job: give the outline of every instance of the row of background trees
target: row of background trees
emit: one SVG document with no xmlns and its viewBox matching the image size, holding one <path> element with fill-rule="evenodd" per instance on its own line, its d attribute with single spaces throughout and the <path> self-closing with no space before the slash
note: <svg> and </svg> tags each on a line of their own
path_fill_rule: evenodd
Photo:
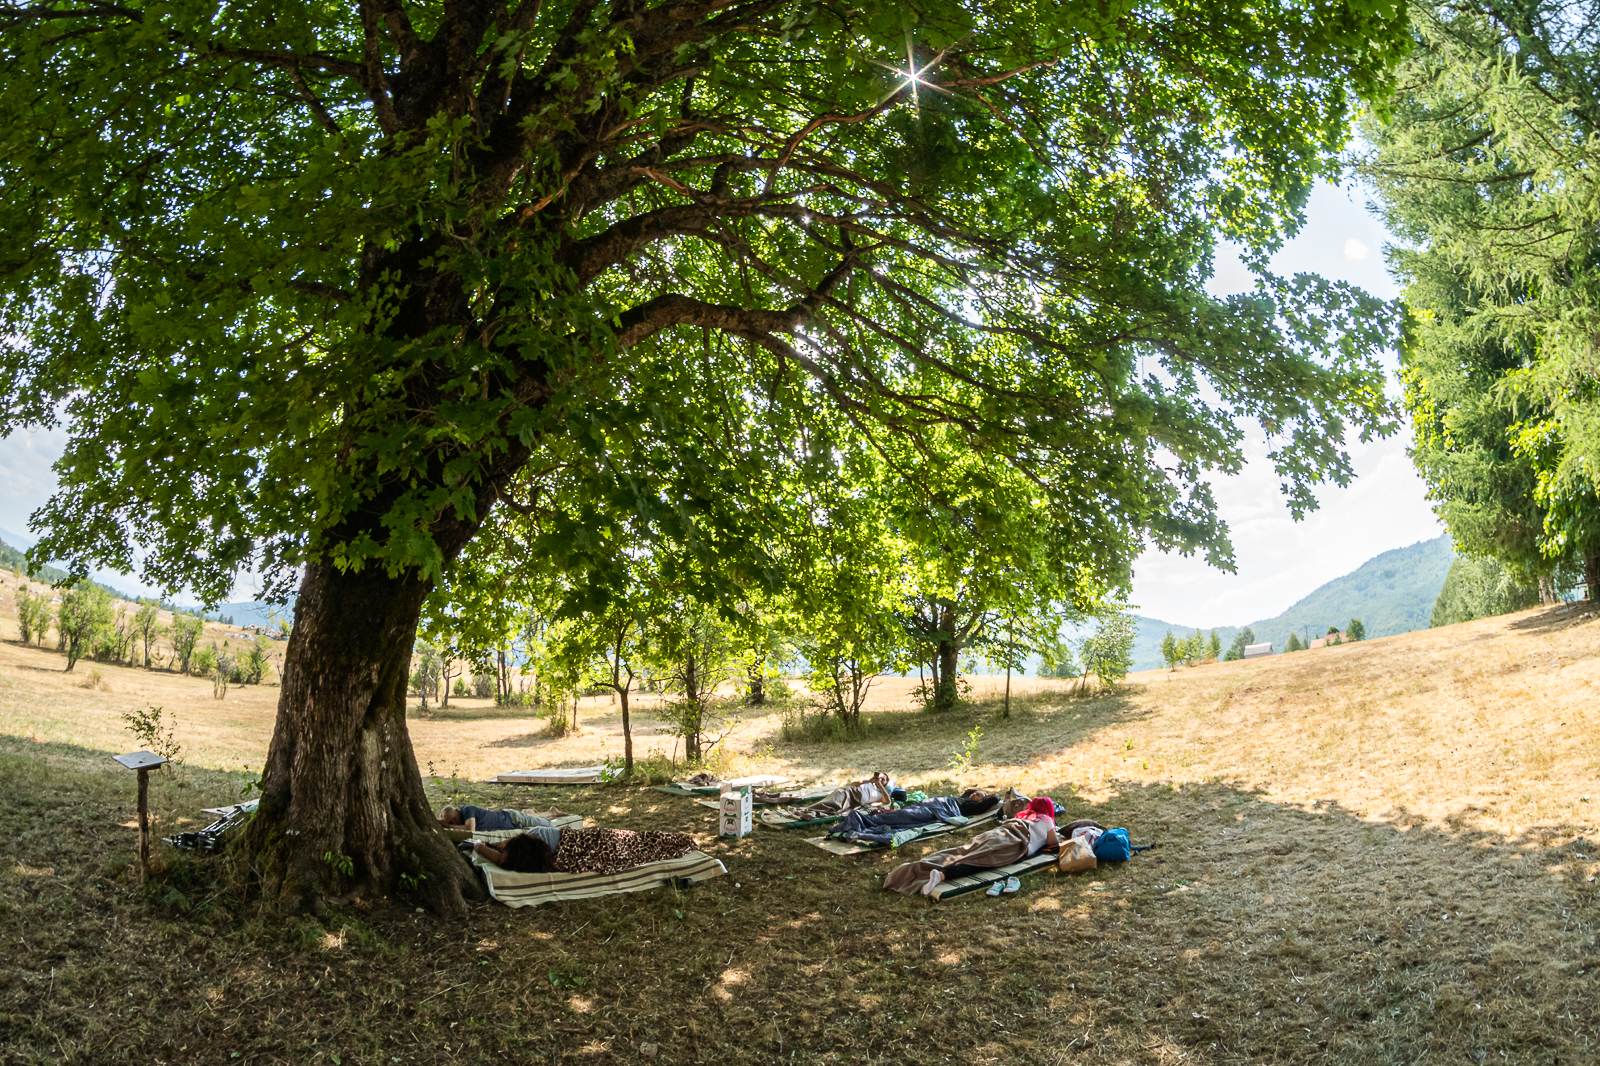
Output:
<svg viewBox="0 0 1600 1066">
<path fill-rule="evenodd" d="M 797 669 L 838 736 L 860 735 L 869 690 L 882 674 L 919 673 L 923 706 L 931 712 L 949 711 L 961 701 L 960 672 L 985 664 L 1021 674 L 1031 656 L 1040 656 L 1043 675 L 1114 686 L 1130 669 L 1133 623 L 1110 598 L 1073 595 L 1045 529 L 1016 540 L 999 579 L 984 571 L 983 545 L 953 507 L 935 559 L 897 531 L 901 525 L 858 514 L 859 497 L 844 483 L 811 499 L 810 523 L 794 523 L 776 545 L 790 578 L 781 589 L 744 589 L 719 600 L 708 593 L 709 575 L 691 550 L 634 537 L 618 546 L 606 602 L 586 607 L 582 587 L 569 576 L 524 566 L 544 523 L 527 515 L 505 514 L 492 530 L 494 550 L 473 555 L 426 602 L 410 690 L 447 706 L 451 694 L 540 704 L 557 732 L 576 725 L 578 692 L 610 692 L 621 702 L 625 772 L 633 769 L 631 698 L 643 690 L 667 694 L 657 712 L 691 764 L 700 762 L 719 739 L 720 687 L 734 681 L 744 702 L 759 706 L 787 688 L 783 680 Z M 1064 626 L 1084 627 L 1098 614 L 1093 632 L 1072 641 L 1062 636 Z"/>
<path fill-rule="evenodd" d="M 1205 662 L 1242 660 L 1246 647 L 1256 642 L 1254 630 L 1247 626 L 1237 633 L 1229 648 L 1224 653 L 1219 635 L 1212 629 L 1208 638 L 1197 629 L 1189 637 L 1177 638 L 1169 628 L 1161 643 L 1161 652 L 1167 669 L 1173 669 L 1180 663 L 1190 666 Z M 1328 643 L 1335 644 L 1365 640 L 1365 626 L 1361 620 L 1353 618 L 1343 631 L 1332 625 L 1327 630 Z M 1310 639 L 1302 642 L 1298 634 L 1291 631 L 1284 653 L 1309 649 Z"/>
<path fill-rule="evenodd" d="M 227 684 L 259 684 L 268 676 L 272 644 L 260 636 L 236 648 L 229 640 L 202 643 L 206 617 L 152 598 L 125 601 L 104 586 L 82 579 L 58 590 L 57 597 L 23 583 L 17 586 L 15 601 L 21 643 L 45 647 L 54 628 L 55 650 L 65 655 L 65 670 L 71 672 L 81 659 L 210 678 L 221 694 Z M 170 624 L 162 624 L 161 612 L 170 613 Z"/>
</svg>

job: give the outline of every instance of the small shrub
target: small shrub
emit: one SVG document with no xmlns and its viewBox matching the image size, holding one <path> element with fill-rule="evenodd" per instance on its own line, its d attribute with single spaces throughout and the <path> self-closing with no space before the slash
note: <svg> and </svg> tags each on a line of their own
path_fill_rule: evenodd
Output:
<svg viewBox="0 0 1600 1066">
<path fill-rule="evenodd" d="M 236 684 L 260 684 L 264 680 L 268 667 L 268 653 L 271 647 L 262 637 L 256 636 L 244 653 L 235 669 L 236 673 Z"/>
<path fill-rule="evenodd" d="M 923 681 L 911 694 L 912 701 L 923 711 L 929 713 L 940 713 L 936 707 L 936 688 L 930 681 Z M 958 675 L 955 682 L 956 692 L 956 707 L 958 708 L 971 704 L 971 683 L 966 677 Z"/>
<path fill-rule="evenodd" d="M 979 749 L 983 734 L 980 726 L 975 725 L 967 734 L 965 740 L 952 751 L 947 759 L 947 767 L 955 773 L 958 779 L 965 777 L 977 763 Z"/>
<path fill-rule="evenodd" d="M 623 756 L 609 756 L 603 760 L 602 781 L 607 784 L 652 785 L 671 783 L 678 775 L 676 765 L 662 753 L 653 750 L 642 758 L 635 757 L 631 776 L 623 776 Z"/>
<path fill-rule="evenodd" d="M 213 682 L 213 699 L 221 700 L 225 697 L 230 683 L 235 678 L 236 666 L 234 659 L 228 650 L 226 643 L 219 649 L 214 640 L 210 649 L 211 667 L 211 678 Z"/>
<path fill-rule="evenodd" d="M 837 715 L 824 704 L 813 701 L 786 706 L 781 709 L 779 736 L 786 743 L 840 743 L 862 740 L 868 735 L 871 719 L 866 716 L 850 723 Z"/>
<path fill-rule="evenodd" d="M 121 715 L 129 731 L 143 748 L 169 761 L 163 768 L 169 775 L 174 773 L 174 766 L 183 764 L 183 746 L 175 739 L 176 716 L 169 721 L 161 705 L 147 705 L 145 709 L 124 711 Z"/>
<path fill-rule="evenodd" d="M 86 676 L 78 682 L 78 687 L 86 689 L 98 689 L 110 692 L 110 686 L 105 680 L 101 671 L 97 668 L 91 668 Z"/>
</svg>

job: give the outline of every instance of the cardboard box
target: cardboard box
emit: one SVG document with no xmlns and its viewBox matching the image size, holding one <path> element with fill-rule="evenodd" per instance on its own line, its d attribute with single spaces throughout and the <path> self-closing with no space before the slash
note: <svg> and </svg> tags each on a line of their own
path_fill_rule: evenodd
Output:
<svg viewBox="0 0 1600 1066">
<path fill-rule="evenodd" d="M 735 791 L 721 793 L 720 799 L 719 824 L 719 836 L 738 838 L 751 834 L 753 827 L 753 804 L 750 789 L 746 787 Z"/>
</svg>

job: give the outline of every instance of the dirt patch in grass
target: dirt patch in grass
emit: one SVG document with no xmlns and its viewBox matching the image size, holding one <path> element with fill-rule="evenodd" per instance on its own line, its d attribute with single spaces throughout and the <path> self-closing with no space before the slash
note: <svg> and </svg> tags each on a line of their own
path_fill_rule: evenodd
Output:
<svg viewBox="0 0 1600 1066">
<path fill-rule="evenodd" d="M 882 876 L 910 855 L 829 856 L 780 831 L 719 842 L 708 810 L 649 789 L 523 789 L 451 779 L 485 743 L 535 732 L 538 724 L 486 715 L 412 722 L 434 752 L 433 801 L 562 807 L 605 825 L 689 830 L 728 865 L 729 876 L 695 887 L 512 911 L 488 903 L 457 924 L 418 914 L 405 899 L 352 903 L 321 919 L 278 920 L 231 903 L 228 863 L 160 851 L 165 873 L 147 890 L 134 875 L 133 776 L 109 764 L 116 728 L 94 743 L 0 726 L 0 943 L 0 1047 L 7 1062 L 386 1063 L 511 1062 L 1080 1063 L 1579 1063 L 1594 1061 L 1600 982 L 1595 704 L 1600 631 L 1577 611 L 1547 611 L 1272 659 L 1137 676 L 1119 695 L 1067 700 L 1055 682 L 1020 685 L 1010 721 L 995 721 L 993 702 L 940 718 L 911 713 L 888 684 L 870 715 L 905 715 L 858 744 L 783 745 L 775 713 L 744 714 L 731 759 L 812 781 L 883 766 L 928 785 L 951 785 L 946 756 L 975 724 L 985 733 L 967 783 L 1020 784 L 1160 846 L 1127 864 L 1073 877 L 1034 874 L 1015 898 L 966 897 L 935 905 L 879 891 Z M 151 787 L 164 832 L 199 824 L 198 808 L 235 798 L 244 777 L 194 765 Z M 586 761 L 607 740 L 598 706 L 577 737 L 512 752 L 533 766 Z M 119 697 L 118 678 L 108 669 L 112 693 L 41 688 L 64 732 L 103 729 L 67 710 Z M 210 723 L 218 750 L 242 751 L 266 730 L 227 706 Z M 0 714 L 29 703 L 0 648 Z"/>
</svg>

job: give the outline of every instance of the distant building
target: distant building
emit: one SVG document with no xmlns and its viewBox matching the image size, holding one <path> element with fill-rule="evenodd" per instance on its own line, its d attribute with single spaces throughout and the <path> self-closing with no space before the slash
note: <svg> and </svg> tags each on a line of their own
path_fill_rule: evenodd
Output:
<svg viewBox="0 0 1600 1066">
<path fill-rule="evenodd" d="M 1273 646 L 1271 642 L 1246 645 L 1243 654 L 1245 658 L 1265 656 L 1273 654 Z"/>
<path fill-rule="evenodd" d="M 1324 647 L 1331 643 L 1335 643 L 1342 644 L 1348 642 L 1348 637 L 1346 633 L 1342 632 L 1335 634 L 1328 634 L 1322 637 L 1312 639 L 1308 645 L 1309 650 Z"/>
</svg>

